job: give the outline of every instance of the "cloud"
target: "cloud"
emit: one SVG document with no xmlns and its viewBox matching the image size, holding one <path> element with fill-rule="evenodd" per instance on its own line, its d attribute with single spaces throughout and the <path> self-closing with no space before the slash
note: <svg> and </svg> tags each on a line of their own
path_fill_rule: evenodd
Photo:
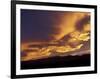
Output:
<svg viewBox="0 0 100 79">
<path fill-rule="evenodd" d="M 89 48 L 86 50 L 90 50 L 89 45 L 91 44 L 89 43 L 90 37 L 90 14 L 86 12 L 62 12 L 56 11 L 58 12 L 48 11 L 38 11 L 34 10 L 30 11 L 27 12 L 27 10 L 23 10 L 22 13 L 22 18 L 21 37 L 22 35 L 21 42 L 21 53 L 24 53 L 22 57 L 21 56 L 22 61 L 25 61 L 39 59 L 52 56 L 55 54 L 56 55 L 67 54 L 71 52 L 72 53 L 73 51 L 73 53 L 78 50 L 80 51 L 84 51 L 82 49 L 85 47 Z M 46 46 L 47 44 L 51 44 L 51 46 Z M 34 45 L 37 45 L 37 47 L 35 46 L 34 48 Z M 44 47 L 39 47 L 42 46 Z M 31 48 L 30 46 L 31 44 Z M 24 41 L 26 42 L 23 42 Z M 83 52 L 82 53 L 83 55 Z M 25 54 L 26 53 L 28 54 Z"/>
</svg>

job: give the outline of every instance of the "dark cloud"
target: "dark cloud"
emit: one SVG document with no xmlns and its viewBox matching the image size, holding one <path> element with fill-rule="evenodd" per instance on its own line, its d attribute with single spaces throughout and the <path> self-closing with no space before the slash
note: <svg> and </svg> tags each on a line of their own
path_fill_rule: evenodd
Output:
<svg viewBox="0 0 100 79">
<path fill-rule="evenodd" d="M 85 25 L 90 23 L 90 17 L 91 16 L 87 15 L 86 16 L 77 22 L 76 25 L 77 30 L 82 31 L 84 26 Z"/>
</svg>

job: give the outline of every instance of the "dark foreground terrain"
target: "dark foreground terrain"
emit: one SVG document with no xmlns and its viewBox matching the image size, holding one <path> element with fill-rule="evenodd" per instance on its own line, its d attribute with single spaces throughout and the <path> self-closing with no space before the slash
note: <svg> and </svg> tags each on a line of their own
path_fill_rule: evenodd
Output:
<svg viewBox="0 0 100 79">
<path fill-rule="evenodd" d="M 60 56 L 48 58 L 36 60 L 31 61 L 27 61 L 21 62 L 21 69 L 31 69 L 44 68 L 52 68 L 65 67 L 73 67 L 86 66 L 90 66 L 90 54 L 85 54 L 87 55 L 77 56 L 64 56 L 60 57 Z"/>
</svg>

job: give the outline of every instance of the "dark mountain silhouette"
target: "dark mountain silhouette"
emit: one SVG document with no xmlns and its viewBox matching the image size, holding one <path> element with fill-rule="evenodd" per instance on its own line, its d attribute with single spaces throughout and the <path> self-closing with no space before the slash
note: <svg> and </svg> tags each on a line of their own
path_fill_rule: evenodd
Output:
<svg viewBox="0 0 100 79">
<path fill-rule="evenodd" d="M 53 68 L 66 67 L 75 67 L 86 66 L 90 66 L 90 54 L 85 54 L 87 55 L 77 56 L 57 56 L 43 59 L 36 60 L 30 61 L 25 61 L 21 62 L 21 69 L 31 69 L 44 68 Z"/>
</svg>

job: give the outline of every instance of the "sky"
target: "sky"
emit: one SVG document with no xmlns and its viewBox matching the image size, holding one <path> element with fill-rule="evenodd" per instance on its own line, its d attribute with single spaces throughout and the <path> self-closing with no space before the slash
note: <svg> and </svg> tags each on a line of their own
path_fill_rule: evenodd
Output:
<svg viewBox="0 0 100 79">
<path fill-rule="evenodd" d="M 76 21 L 82 18 L 83 18 L 86 13 L 82 12 L 76 12 L 60 11 L 54 11 L 34 10 L 21 9 L 21 39 L 23 42 L 28 41 L 47 41 L 58 40 L 68 33 L 73 31 L 74 29 L 75 31 L 75 27 Z M 80 24 L 79 22 L 78 26 Z"/>
<path fill-rule="evenodd" d="M 71 12 L 65 11 L 56 11 L 38 10 L 21 9 L 21 46 L 22 60 L 26 60 L 37 59 L 46 57 L 50 56 L 63 54 L 64 55 L 68 53 L 69 54 L 68 52 L 72 52 L 79 51 L 86 53 L 86 49 L 90 54 L 90 25 L 90 13 L 88 12 L 81 12 L 73 11 L 75 12 L 69 11 Z M 48 46 L 42 47 L 40 50 L 39 46 L 43 45 L 53 42 L 54 45 L 56 40 L 57 45 L 52 46 L 50 47 Z M 30 45 L 36 45 L 37 43 L 40 45 L 37 47 L 30 47 Z M 56 51 L 56 55 L 55 53 Z M 25 55 L 23 55 L 24 53 Z M 24 56 L 24 58 L 22 57 Z M 45 44 L 44 43 L 45 41 Z"/>
<path fill-rule="evenodd" d="M 59 21 L 59 19 L 63 13 L 59 12 L 46 11 L 36 10 L 28 10 L 22 9 L 21 12 L 21 33 L 22 41 L 47 41 L 55 39 L 52 37 L 52 34 L 55 34 L 59 32 L 55 31 L 57 28 L 58 27 L 54 27 L 57 22 L 56 20 L 58 19 Z"/>
</svg>

